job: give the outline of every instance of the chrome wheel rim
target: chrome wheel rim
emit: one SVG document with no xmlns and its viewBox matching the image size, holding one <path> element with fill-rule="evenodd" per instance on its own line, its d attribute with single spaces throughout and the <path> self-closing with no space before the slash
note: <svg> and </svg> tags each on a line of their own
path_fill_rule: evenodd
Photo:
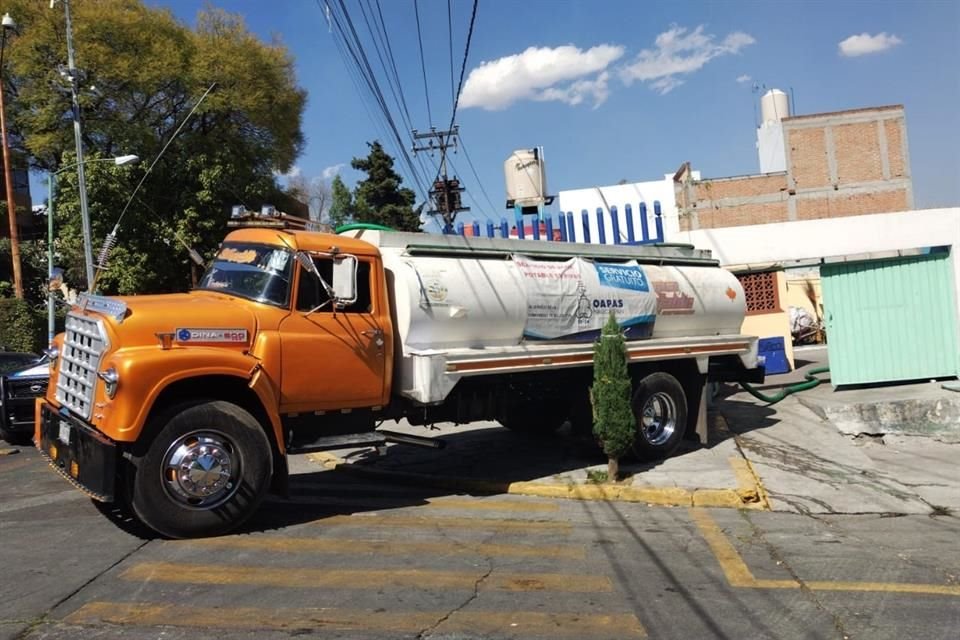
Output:
<svg viewBox="0 0 960 640">
<path fill-rule="evenodd" d="M 202 430 L 192 432 L 182 436 L 172 443 L 165 454 L 161 471 L 163 483 L 168 495 L 181 506 L 199 510 L 213 509 L 228 501 L 237 492 L 241 470 L 241 459 L 235 446 L 227 436 L 217 431 Z"/>
<path fill-rule="evenodd" d="M 645 440 L 651 445 L 657 446 L 666 443 L 675 432 L 677 411 L 675 402 L 667 393 L 657 392 L 648 397 L 641 408 L 638 421 L 638 426 Z"/>
</svg>

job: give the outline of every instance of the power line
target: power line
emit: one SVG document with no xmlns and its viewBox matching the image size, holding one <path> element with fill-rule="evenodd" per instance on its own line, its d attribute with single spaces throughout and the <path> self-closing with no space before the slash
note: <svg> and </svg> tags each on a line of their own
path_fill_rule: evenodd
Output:
<svg viewBox="0 0 960 640">
<path fill-rule="evenodd" d="M 454 99 L 450 122 L 448 130 L 454 130 L 454 124 L 460 96 L 463 84 L 463 79 L 468 58 L 477 11 L 478 4 L 478 0 L 474 0 L 472 10 L 470 22 L 467 35 L 463 60 L 461 67 L 459 84 Z M 434 182 L 438 179 L 440 175 L 439 169 Z M 441 168 L 443 163 L 441 158 Z"/>
<path fill-rule="evenodd" d="M 455 96 L 451 118 L 451 129 L 455 118 L 462 89 L 465 70 L 467 63 L 477 11 L 478 4 L 478 0 L 474 0 L 472 10 L 471 16 L 460 73 L 458 88 Z"/>
<path fill-rule="evenodd" d="M 449 53 L 450 80 L 451 96 L 452 101 L 456 102 L 456 97 L 454 91 L 454 76 L 453 53 L 452 21 L 452 4 L 451 0 L 447 0 L 448 33 Z"/>
<path fill-rule="evenodd" d="M 391 72 L 391 67 L 395 72 L 395 65 L 389 66 L 386 60 L 389 60 L 388 46 L 385 37 L 385 31 L 382 32 L 369 0 L 363 0 L 358 2 L 366 25 L 382 68 L 395 103 L 400 109 L 401 115 L 407 128 L 412 128 L 411 120 L 398 75 Z M 363 8 L 365 3 L 367 8 Z M 369 18 L 367 9 L 369 9 Z"/>
<path fill-rule="evenodd" d="M 422 72 L 426 105 L 428 116 L 428 123 L 432 129 L 433 125 L 426 72 L 421 31 L 421 25 L 419 15 L 417 0 L 413 0 L 413 4 L 415 11 L 420 57 L 421 68 Z"/>
<path fill-rule="evenodd" d="M 414 128 L 402 87 L 383 18 L 379 0 L 377 0 L 377 13 L 375 14 L 369 0 L 361 0 L 359 4 L 369 33 L 373 41 L 376 52 L 396 105 L 400 110 L 400 114 L 408 131 Z M 420 178 L 425 181 L 430 173 L 421 157 L 416 159 L 420 172 Z M 363 2 L 366 2 L 367 9 L 364 9 Z M 389 66 L 385 60 L 390 62 Z"/>
<path fill-rule="evenodd" d="M 421 193 L 426 200 L 427 196 L 427 190 L 422 183 L 423 177 L 418 174 L 416 167 L 405 147 L 387 103 L 355 27 L 343 0 L 337 0 L 342 20 L 337 11 L 332 9 L 329 0 L 323 0 L 328 16 L 332 21 L 350 56 L 374 98 L 392 133 L 399 151 L 398 155 L 407 166 L 412 183 Z M 349 30 L 350 38 L 343 24 L 344 20 Z M 317 0 L 318 6 L 321 0 Z"/>
<path fill-rule="evenodd" d="M 498 210 L 491 199 L 488 195 L 476 170 L 461 136 L 459 136 L 459 141 L 464 153 L 464 155 L 482 193 L 487 202 L 490 206 L 492 213 Z"/>
</svg>

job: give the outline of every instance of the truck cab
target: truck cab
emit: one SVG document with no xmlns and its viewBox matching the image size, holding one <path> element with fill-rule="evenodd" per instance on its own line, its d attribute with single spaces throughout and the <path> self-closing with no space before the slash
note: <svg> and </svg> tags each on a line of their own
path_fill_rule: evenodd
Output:
<svg viewBox="0 0 960 640">
<path fill-rule="evenodd" d="M 87 295 L 68 314 L 65 333 L 56 338 L 49 393 L 38 403 L 36 443 L 62 473 L 98 500 L 123 500 L 146 524 L 172 537 L 220 532 L 224 518 L 216 512 L 244 495 L 244 509 L 252 512 L 276 477 L 282 480 L 289 437 L 282 416 L 347 412 L 385 405 L 389 396 L 392 331 L 382 263 L 377 247 L 351 238 L 313 232 L 242 229 L 229 234 L 196 289 L 188 293 L 108 298 Z"/>
</svg>

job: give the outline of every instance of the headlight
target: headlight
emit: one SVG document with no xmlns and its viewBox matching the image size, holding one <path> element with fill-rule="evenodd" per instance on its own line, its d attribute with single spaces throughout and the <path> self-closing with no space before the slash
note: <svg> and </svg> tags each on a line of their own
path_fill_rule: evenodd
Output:
<svg viewBox="0 0 960 640">
<path fill-rule="evenodd" d="M 98 376 L 105 382 L 105 390 L 107 397 L 112 399 L 115 395 L 118 387 L 119 379 L 119 375 L 115 368 L 111 367 L 106 370 L 107 371 L 98 372 Z"/>
</svg>

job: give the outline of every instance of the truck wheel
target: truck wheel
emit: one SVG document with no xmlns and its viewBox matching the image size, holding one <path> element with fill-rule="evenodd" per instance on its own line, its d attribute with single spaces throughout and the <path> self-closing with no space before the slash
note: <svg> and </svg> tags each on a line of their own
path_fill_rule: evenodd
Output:
<svg viewBox="0 0 960 640">
<path fill-rule="evenodd" d="M 154 530 L 171 538 L 203 537 L 222 534 L 238 526 L 251 516 L 266 494 L 272 473 L 272 455 L 269 441 L 257 420 L 244 409 L 225 401 L 208 401 L 174 410 L 139 462 L 132 484 L 131 506 L 137 517 Z"/>
<path fill-rule="evenodd" d="M 643 378 L 635 388 L 632 401 L 633 410 L 637 424 L 636 435 L 633 447 L 634 452 L 641 460 L 653 460 L 666 458 L 676 450 L 683 438 L 687 422 L 687 400 L 682 386 L 676 378 L 664 372 L 656 372 Z"/>
</svg>

